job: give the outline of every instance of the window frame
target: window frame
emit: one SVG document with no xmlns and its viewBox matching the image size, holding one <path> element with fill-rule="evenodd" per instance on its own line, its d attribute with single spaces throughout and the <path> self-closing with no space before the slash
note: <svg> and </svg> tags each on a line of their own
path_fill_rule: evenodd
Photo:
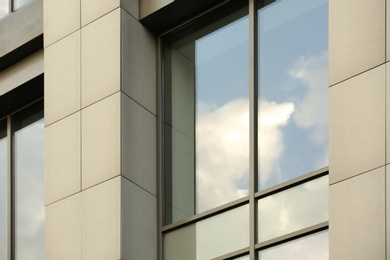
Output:
<svg viewBox="0 0 390 260">
<path fill-rule="evenodd" d="M 164 88 L 165 80 L 164 76 L 166 68 L 164 62 L 164 38 L 168 35 L 184 29 L 201 20 L 207 20 L 207 16 L 217 12 L 221 9 L 225 8 L 229 8 L 236 5 L 238 1 L 226 2 L 216 5 L 161 34 L 157 38 L 157 81 L 157 103 L 158 107 L 157 116 L 158 137 L 157 150 L 157 186 L 158 202 L 157 207 L 158 227 L 158 259 L 164 260 L 164 251 L 163 238 L 164 234 L 225 212 L 249 203 L 250 243 L 248 247 L 214 258 L 215 259 L 234 259 L 248 255 L 252 259 L 257 260 L 259 251 L 329 229 L 329 221 L 325 221 L 309 227 L 293 232 L 259 243 L 257 241 L 257 204 L 260 199 L 283 191 L 325 176 L 329 175 L 329 166 L 318 169 L 295 178 L 268 188 L 259 191 L 258 182 L 258 88 L 258 6 L 264 6 L 274 1 L 260 0 L 248 0 L 249 12 L 249 55 L 250 59 L 249 72 L 249 101 L 250 99 L 249 112 L 250 145 L 249 149 L 250 159 L 249 184 L 249 195 L 247 196 L 171 224 L 164 225 L 164 169 L 165 171 L 164 152 L 165 143 L 164 136 Z"/>
<path fill-rule="evenodd" d="M 7 170 L 6 174 L 7 184 L 7 248 L 7 260 L 12 260 L 16 259 L 16 191 L 15 164 L 15 134 L 13 117 L 18 115 L 20 113 L 27 112 L 31 108 L 39 110 L 43 113 L 44 109 L 44 101 L 43 96 L 33 101 L 6 115 L 0 116 L 0 121 L 5 121 L 6 127 L 7 152 Z"/>
</svg>

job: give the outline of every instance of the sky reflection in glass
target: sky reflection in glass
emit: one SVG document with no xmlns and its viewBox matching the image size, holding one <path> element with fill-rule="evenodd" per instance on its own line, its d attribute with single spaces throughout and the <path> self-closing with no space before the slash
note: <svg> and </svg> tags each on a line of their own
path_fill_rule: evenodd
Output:
<svg viewBox="0 0 390 260">
<path fill-rule="evenodd" d="M 280 192 L 263 198 L 258 201 L 258 242 L 262 242 L 296 231 L 324 222 L 328 220 L 328 176 L 319 178 Z"/>
<path fill-rule="evenodd" d="M 14 2 L 14 10 L 16 10 L 25 5 L 33 1 L 31 0 L 13 0 Z"/>
<path fill-rule="evenodd" d="M 298 239 L 264 250 L 259 252 L 259 260 L 314 260 L 329 260 L 329 244 L 328 239 L 329 233 L 328 230 L 317 233 Z"/>
<path fill-rule="evenodd" d="M 9 0 L 0 0 L 0 19 L 7 15 L 9 12 Z"/>
<path fill-rule="evenodd" d="M 168 233 L 164 237 L 165 255 L 164 259 L 171 260 L 198 260 L 211 259 L 249 246 L 249 205 L 245 205 L 220 214 Z"/>
<path fill-rule="evenodd" d="M 326 0 L 280 0 L 259 9 L 259 118 L 259 189 L 261 190 L 297 177 L 328 165 L 328 69 L 328 5 Z"/>
<path fill-rule="evenodd" d="M 15 242 L 16 254 L 16 259 L 25 260 L 35 260 L 44 259 L 44 222 L 45 218 L 44 203 L 44 180 L 43 169 L 44 127 L 43 118 L 31 123 L 31 118 L 20 117 L 18 122 L 22 127 L 15 132 L 15 185 L 16 189 L 15 196 L 16 244 Z M 37 116 L 33 114 L 33 118 Z"/>
<path fill-rule="evenodd" d="M 249 29 L 248 17 L 246 16 L 200 39 L 195 42 L 196 122 L 196 176 L 197 212 L 201 212 L 242 197 L 248 195 L 249 177 L 249 83 L 248 77 L 249 71 Z"/>
<path fill-rule="evenodd" d="M 172 68 L 166 77 L 168 81 L 165 86 L 165 218 L 166 223 L 174 222 L 232 201 L 247 195 L 249 183 L 249 80 L 249 27 L 247 13 L 247 7 L 227 16 L 220 20 L 173 42 L 166 54 L 170 62 L 167 67 Z"/>
<path fill-rule="evenodd" d="M 7 135 L 6 122 L 5 120 L 0 122 L 0 259 L 7 259 L 8 249 L 8 182 L 7 165 L 8 167 L 7 158 Z"/>
</svg>

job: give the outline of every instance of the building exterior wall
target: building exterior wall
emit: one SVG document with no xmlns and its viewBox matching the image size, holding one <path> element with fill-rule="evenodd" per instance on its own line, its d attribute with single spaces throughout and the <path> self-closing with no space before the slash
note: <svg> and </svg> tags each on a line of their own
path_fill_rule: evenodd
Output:
<svg viewBox="0 0 390 260">
<path fill-rule="evenodd" d="M 330 172 L 330 259 L 386 259 L 386 240 L 388 215 L 386 214 L 387 188 L 387 177 L 386 164 L 389 163 L 388 156 L 388 106 L 388 85 L 387 80 L 388 70 L 387 57 L 388 49 L 386 25 L 388 1 L 382 0 L 368 2 L 360 1 L 343 1 L 329 0 L 329 60 L 330 126 L 329 168 Z"/>
<path fill-rule="evenodd" d="M 45 183 L 46 225 L 46 259 L 157 259 L 156 129 L 156 36 L 139 23 L 138 1 L 89 1 L 85 0 L 59 1 L 44 0 L 45 90 Z"/>
<path fill-rule="evenodd" d="M 165 25 L 158 24 L 159 19 L 175 10 L 183 1 L 149 0 L 118 0 L 114 1 L 76 0 L 35 0 L 29 6 L 0 20 L 0 59 L 3 63 L 0 73 L 0 98 L 28 81 L 44 74 L 45 101 L 45 157 L 46 259 L 158 259 L 158 201 L 157 118 L 158 112 L 157 35 L 168 26 L 183 20 L 178 13 Z M 330 204 L 329 222 L 330 238 L 330 259 L 386 259 L 390 241 L 389 218 L 390 200 L 388 193 L 390 179 L 386 176 L 390 157 L 390 104 L 390 91 L 387 79 L 390 74 L 389 5 L 387 0 L 364 1 L 360 0 L 329 0 L 329 46 L 330 144 L 329 148 Z M 44 50 L 25 52 L 20 48 L 39 38 L 44 34 Z M 198 12 L 185 10 L 188 18 Z"/>
</svg>

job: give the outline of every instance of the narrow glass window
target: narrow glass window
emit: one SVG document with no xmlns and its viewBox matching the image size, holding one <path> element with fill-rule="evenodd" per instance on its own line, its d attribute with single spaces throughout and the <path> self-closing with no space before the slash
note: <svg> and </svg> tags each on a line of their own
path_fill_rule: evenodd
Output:
<svg viewBox="0 0 390 260">
<path fill-rule="evenodd" d="M 259 64 L 258 68 L 259 90 L 259 109 L 258 113 L 259 123 L 259 159 L 259 191 L 321 168 L 328 165 L 328 4 L 328 0 L 281 0 L 279 1 L 260 1 L 269 4 L 258 10 L 258 30 Z"/>
<path fill-rule="evenodd" d="M 259 260 L 283 260 L 288 259 L 311 260 L 315 259 L 318 260 L 329 260 L 329 244 L 328 239 L 329 233 L 328 230 L 317 233 L 298 239 L 264 250 L 259 252 Z"/>
<path fill-rule="evenodd" d="M 165 259 L 174 260 L 194 260 L 211 259 L 249 246 L 249 206 L 245 205 L 240 207 L 196 223 L 168 233 L 164 236 L 165 252 Z"/>
<path fill-rule="evenodd" d="M 262 242 L 302 229 L 324 222 L 328 220 L 328 175 L 320 178 L 316 179 L 283 191 L 266 197 L 258 201 L 258 242 Z"/>
<path fill-rule="evenodd" d="M 249 161 L 249 55 L 249 42 L 248 9 L 244 8 L 224 16 L 214 23 L 208 23 L 204 26 L 192 27 L 190 33 L 181 31 L 166 40 L 167 44 L 164 51 L 165 67 L 165 105 L 164 112 L 165 120 L 164 124 L 165 156 L 165 223 L 168 224 L 207 210 L 248 195 Z"/>
<path fill-rule="evenodd" d="M 0 0 L 0 19 L 7 15 L 9 12 L 9 0 Z"/>
<path fill-rule="evenodd" d="M 16 259 L 27 260 L 44 259 L 44 221 L 45 217 L 44 204 L 44 178 L 43 171 L 44 167 L 43 162 L 44 134 L 43 110 L 40 103 L 23 111 L 13 116 L 13 131 L 14 141 L 15 189 L 15 249 Z"/>
<path fill-rule="evenodd" d="M 27 4 L 33 1 L 31 0 L 13 0 L 13 7 L 14 11 Z"/>
<path fill-rule="evenodd" d="M 8 157 L 7 153 L 8 153 L 7 133 L 6 120 L 2 120 L 4 121 L 0 121 L 0 259 L 7 259 L 8 251 L 8 222 L 9 216 L 8 207 L 9 195 L 8 197 L 9 192 L 8 183 L 9 183 L 8 178 Z"/>
</svg>

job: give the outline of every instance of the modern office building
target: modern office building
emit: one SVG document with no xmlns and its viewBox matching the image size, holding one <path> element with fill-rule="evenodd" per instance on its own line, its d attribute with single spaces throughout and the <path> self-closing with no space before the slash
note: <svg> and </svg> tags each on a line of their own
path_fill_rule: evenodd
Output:
<svg viewBox="0 0 390 260">
<path fill-rule="evenodd" d="M 386 80 L 390 73 L 389 8 L 386 0 L 144 0 L 0 0 L 0 260 L 201 260 L 206 259 L 317 260 L 384 260 L 388 258 L 390 197 L 386 167 L 390 160 L 390 85 Z"/>
</svg>

